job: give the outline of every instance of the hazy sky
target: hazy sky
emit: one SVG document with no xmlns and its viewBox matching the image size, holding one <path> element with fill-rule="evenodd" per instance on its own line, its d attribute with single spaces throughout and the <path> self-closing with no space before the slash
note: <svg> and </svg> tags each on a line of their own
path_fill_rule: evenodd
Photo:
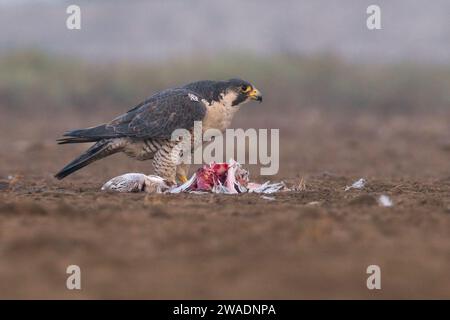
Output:
<svg viewBox="0 0 450 320">
<path fill-rule="evenodd" d="M 246 52 L 261 55 L 284 53 L 294 53 L 311 54 L 329 52 L 340 55 L 350 60 L 384 61 L 399 60 L 415 60 L 450 63 L 450 0 L 328 0 L 288 0 L 276 2 L 269 0 L 188 1 L 184 0 L 127 1 L 123 0 L 98 1 L 20 0 L 0 0 L 0 52 L 21 48 L 37 48 L 47 51 L 104 60 L 119 59 L 162 59 L 179 56 L 206 55 L 215 55 L 225 52 Z M 381 8 L 382 30 L 369 31 L 366 26 L 366 7 L 371 4 L 378 4 Z M 70 3 L 81 6 L 82 30 L 67 30 L 65 23 L 67 17 L 66 8 Z"/>
</svg>

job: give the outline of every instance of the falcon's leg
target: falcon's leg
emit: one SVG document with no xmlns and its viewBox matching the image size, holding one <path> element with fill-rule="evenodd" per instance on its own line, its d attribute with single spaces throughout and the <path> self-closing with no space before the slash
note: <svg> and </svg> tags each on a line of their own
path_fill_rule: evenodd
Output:
<svg viewBox="0 0 450 320">
<path fill-rule="evenodd" d="M 176 184 L 176 177 L 177 167 L 180 163 L 181 155 L 180 156 L 181 150 L 179 144 L 173 144 L 170 142 L 168 142 L 159 149 L 155 154 L 153 161 L 153 165 L 155 170 L 155 174 L 166 180 L 172 184 Z"/>
</svg>

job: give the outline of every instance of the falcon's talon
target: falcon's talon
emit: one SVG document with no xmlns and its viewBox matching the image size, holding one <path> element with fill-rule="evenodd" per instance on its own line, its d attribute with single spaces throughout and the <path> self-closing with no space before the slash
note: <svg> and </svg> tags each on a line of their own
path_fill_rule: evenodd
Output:
<svg viewBox="0 0 450 320">
<path fill-rule="evenodd" d="M 181 175 L 179 178 L 179 179 L 181 183 L 182 184 L 186 183 L 188 180 L 188 179 L 185 175 Z"/>
</svg>

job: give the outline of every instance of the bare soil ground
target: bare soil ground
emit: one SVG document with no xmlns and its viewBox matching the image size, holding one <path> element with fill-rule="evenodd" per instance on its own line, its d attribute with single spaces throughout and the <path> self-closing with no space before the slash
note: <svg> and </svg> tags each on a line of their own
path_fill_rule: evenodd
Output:
<svg viewBox="0 0 450 320">
<path fill-rule="evenodd" d="M 249 118 L 244 110 L 244 116 L 234 123 L 234 127 L 281 128 L 281 167 L 278 175 L 269 178 L 273 181 L 285 180 L 290 186 L 298 185 L 303 178 L 305 190 L 276 194 L 273 202 L 256 195 L 189 195 L 106 194 L 98 190 L 108 178 L 127 172 L 149 172 L 150 163 L 139 163 L 120 155 L 101 161 L 60 182 L 51 176 L 85 146 L 56 146 L 53 141 L 63 130 L 106 120 L 111 116 L 87 119 L 65 114 L 49 122 L 45 117 L 3 118 L 0 155 L 0 298 L 262 298 L 450 298 L 450 129 L 447 115 L 333 116 L 315 111 L 302 111 L 292 117 Z M 66 267 L 72 264 L 80 265 L 82 273 L 82 291 L 66 290 Z M 369 291 L 366 286 L 366 267 L 372 264 L 380 265 L 382 272 L 382 290 Z M 345 186 L 362 177 L 369 181 L 365 189 L 344 192 Z M 380 207 L 376 200 L 380 194 L 389 195 L 395 204 L 390 208 Z M 257 181 L 266 180 L 253 168 L 252 177 Z"/>
</svg>

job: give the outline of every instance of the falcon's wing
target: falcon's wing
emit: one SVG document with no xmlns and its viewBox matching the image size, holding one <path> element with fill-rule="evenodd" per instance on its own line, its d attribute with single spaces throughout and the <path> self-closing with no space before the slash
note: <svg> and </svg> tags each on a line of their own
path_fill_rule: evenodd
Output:
<svg viewBox="0 0 450 320">
<path fill-rule="evenodd" d="M 76 130 L 68 132 L 64 135 L 67 136 L 88 139 L 96 139 L 120 137 L 151 138 L 170 138 L 173 131 L 177 129 L 192 129 L 194 125 L 194 121 L 202 121 L 206 113 L 206 107 L 202 101 L 202 97 L 190 90 L 182 88 L 163 91 L 151 97 L 139 105 L 107 124 L 87 129 Z"/>
<path fill-rule="evenodd" d="M 156 95 L 141 106 L 114 120 L 105 127 L 112 127 L 116 133 L 126 136 L 145 138 L 170 138 L 172 133 L 176 129 L 191 129 L 194 125 L 194 121 L 202 121 L 206 112 L 206 107 L 200 99 L 198 95 L 189 90 L 183 89 L 168 90 Z"/>
</svg>

